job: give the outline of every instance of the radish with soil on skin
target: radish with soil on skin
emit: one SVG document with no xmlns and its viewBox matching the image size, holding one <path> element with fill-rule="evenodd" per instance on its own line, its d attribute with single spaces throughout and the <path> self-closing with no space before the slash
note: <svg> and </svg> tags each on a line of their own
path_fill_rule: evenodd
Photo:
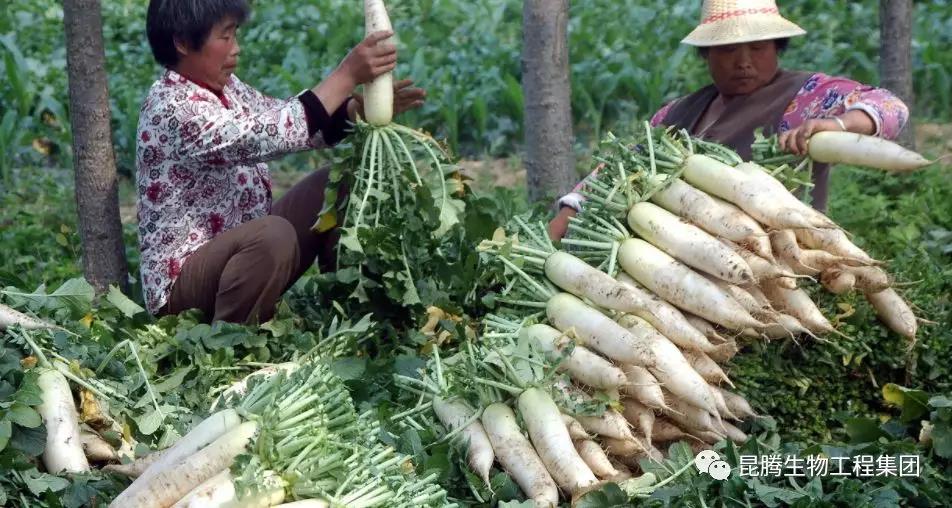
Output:
<svg viewBox="0 0 952 508">
<path fill-rule="evenodd" d="M 627 381 L 623 371 L 592 351 L 580 345 L 571 346 L 571 341 L 561 332 L 545 324 L 535 324 L 525 328 L 521 332 L 536 344 L 552 360 L 562 359 L 563 352 L 567 347 L 571 347 L 571 353 L 563 359 L 559 368 L 569 373 L 570 377 L 583 384 L 596 388 L 603 389 L 616 388 L 624 385 Z"/>
<path fill-rule="evenodd" d="M 592 440 L 579 440 L 575 442 L 576 449 L 583 460 L 598 478 L 603 479 L 608 479 L 617 477 L 620 473 L 612 464 L 605 452 L 599 444 Z"/>
<path fill-rule="evenodd" d="M 917 326 L 917 318 L 907 302 L 894 290 L 890 288 L 879 292 L 865 294 L 866 298 L 874 308 L 880 319 L 893 331 L 903 336 L 914 344 L 916 340 Z"/>
<path fill-rule="evenodd" d="M 781 206 L 786 206 L 794 209 L 807 219 L 814 228 L 838 228 L 837 224 L 822 213 L 803 202 L 790 192 L 780 181 L 775 178 L 763 167 L 753 162 L 743 162 L 736 165 L 734 169 L 743 173 L 750 179 L 760 183 L 767 189 L 771 190 Z M 780 228 L 774 227 L 774 229 L 790 229 L 788 228 Z"/>
<path fill-rule="evenodd" d="M 69 385 L 65 376 L 46 362 L 47 366 L 37 368 L 42 370 L 36 379 L 42 401 L 36 408 L 46 428 L 46 443 L 42 457 L 46 469 L 50 474 L 67 473 L 78 473 L 90 471 L 90 467 L 83 448 L 78 414 Z"/>
<path fill-rule="evenodd" d="M 667 442 L 685 439 L 695 440 L 701 440 L 697 436 L 691 435 L 683 430 L 673 422 L 663 417 L 656 417 L 653 426 L 652 431 L 653 442 Z"/>
<path fill-rule="evenodd" d="M 754 281 L 754 275 L 744 259 L 710 235 L 699 228 L 684 221 L 677 216 L 656 205 L 643 201 L 630 208 L 628 215 L 628 224 L 639 236 L 687 265 L 728 282 L 738 284 L 748 283 Z"/>
<path fill-rule="evenodd" d="M 545 276 L 561 289 L 576 296 L 587 298 L 598 306 L 618 311 L 631 313 L 645 310 L 646 305 L 642 298 L 629 288 L 605 273 L 593 267 L 584 261 L 571 254 L 560 250 L 546 256 L 544 267 Z"/>
<path fill-rule="evenodd" d="M 704 334 L 691 325 L 682 312 L 675 307 L 644 288 L 628 274 L 622 271 L 617 276 L 617 280 L 627 286 L 645 302 L 647 311 L 631 313 L 646 320 L 667 338 L 683 349 L 697 350 L 705 352 L 712 352 L 717 350 L 717 346 L 713 345 Z"/>
<path fill-rule="evenodd" d="M 118 455 L 115 449 L 98 434 L 94 431 L 84 426 L 80 431 L 80 438 L 85 455 L 89 461 L 98 462 L 105 462 L 117 460 Z"/>
<path fill-rule="evenodd" d="M 652 433 L 655 420 L 655 414 L 652 409 L 643 405 L 635 399 L 628 398 L 623 401 L 623 414 L 630 424 L 640 430 L 648 442 L 652 441 Z"/>
<path fill-rule="evenodd" d="M 549 320 L 556 328 L 564 332 L 574 329 L 576 336 L 582 345 L 596 350 L 616 362 L 646 366 L 654 365 L 656 359 L 646 343 L 637 339 L 626 330 L 600 311 L 587 305 L 577 298 L 566 293 L 561 293 L 550 297 L 546 305 L 546 313 Z"/>
<path fill-rule="evenodd" d="M 147 468 L 160 459 L 169 450 L 154 451 L 129 463 L 121 464 L 110 464 L 103 467 L 102 470 L 122 475 L 127 477 L 134 478 L 141 476 Z"/>
<path fill-rule="evenodd" d="M 636 239 L 628 239 L 620 245 L 618 257 L 619 263 L 626 273 L 653 292 L 675 306 L 731 329 L 741 329 L 749 327 L 762 328 L 764 324 L 752 317 L 740 305 L 711 282 L 644 240 Z"/>
<path fill-rule="evenodd" d="M 207 446 L 165 469 L 157 470 L 147 478 L 143 474 L 137 481 L 145 479 L 135 490 L 130 486 L 110 503 L 110 508 L 121 508 L 131 506 L 142 508 L 164 508 L 170 506 L 196 487 L 229 467 L 235 458 L 242 453 L 257 434 L 258 428 L 256 422 L 245 422 L 233 428 Z"/>
<path fill-rule="evenodd" d="M 745 246 L 763 258 L 772 259 L 771 247 L 766 233 L 756 220 L 732 204 L 707 194 L 680 179 L 672 178 L 668 175 L 658 174 L 653 179 L 659 185 L 667 185 L 650 197 L 651 201 L 672 213 L 690 222 L 716 237 L 724 238 Z"/>
<path fill-rule="evenodd" d="M 742 396 L 719 387 L 713 387 L 720 392 L 727 406 L 732 413 L 743 418 L 759 418 L 759 415 L 752 408 L 747 400 Z"/>
<path fill-rule="evenodd" d="M 833 267 L 822 272 L 820 279 L 822 285 L 829 291 L 834 294 L 839 295 L 847 293 L 855 289 L 856 281 L 856 277 L 853 273 Z"/>
<path fill-rule="evenodd" d="M 722 432 L 719 428 L 719 424 L 723 423 L 719 418 L 715 420 L 711 413 L 687 403 L 675 397 L 665 397 L 670 407 L 671 408 L 662 412 L 665 417 L 675 422 L 681 427 L 691 431 L 708 431 L 722 436 Z"/>
<path fill-rule="evenodd" d="M 658 381 L 648 370 L 643 367 L 632 365 L 625 365 L 623 369 L 627 378 L 628 382 L 623 388 L 623 392 L 627 395 L 636 399 L 644 405 L 650 408 L 657 409 L 662 409 L 666 407 L 662 390 Z"/>
<path fill-rule="evenodd" d="M 494 460 L 494 453 L 490 441 L 478 419 L 474 419 L 476 413 L 465 404 L 457 400 L 447 400 L 440 397 L 433 397 L 433 409 L 442 423 L 453 432 L 462 426 L 466 425 L 460 432 L 463 441 L 467 443 L 468 454 L 467 459 L 470 466 L 488 486 L 489 482 L 489 472 Z"/>
<path fill-rule="evenodd" d="M 606 436 L 624 440 L 633 438 L 628 423 L 622 415 L 613 409 L 609 408 L 599 415 L 595 416 L 590 415 L 574 414 L 574 419 L 579 422 L 586 432 L 600 436 Z M 572 384 L 558 379 L 554 384 L 554 388 L 560 392 L 567 399 L 579 403 L 592 403 L 592 397 Z"/>
<path fill-rule="evenodd" d="M 733 384 L 729 378 L 716 362 L 703 353 L 695 352 L 686 352 L 684 355 L 685 358 L 694 369 L 707 383 L 718 384 L 725 381 L 728 385 L 733 386 Z"/>
<path fill-rule="evenodd" d="M 558 487 L 529 441 L 523 434 L 516 421 L 515 415 L 509 407 L 500 403 L 493 403 L 484 409 L 481 420 L 497 459 L 505 471 L 510 474 L 526 495 L 539 506 L 558 506 Z"/>
<path fill-rule="evenodd" d="M 879 268 L 873 266 L 859 267 L 841 265 L 830 269 L 830 277 L 836 277 L 842 272 L 847 272 L 853 276 L 853 287 L 859 290 L 867 293 L 871 292 L 873 293 L 883 291 L 891 286 L 891 282 L 890 278 L 886 272 Z"/>
<path fill-rule="evenodd" d="M 745 443 L 748 439 L 748 435 L 739 429 L 735 426 L 725 421 L 724 424 L 726 431 L 725 433 L 728 439 L 739 445 Z"/>
<path fill-rule="evenodd" d="M 393 115 L 393 107 L 394 97 L 392 72 L 387 72 L 377 77 L 372 81 L 364 85 L 364 111 L 367 122 L 378 127 L 387 125 L 391 122 Z M 364 0 L 365 18 L 365 35 L 383 31 L 392 31 L 392 25 L 382 0 Z M 387 39 L 377 44 L 388 43 L 391 39 Z"/>
<path fill-rule="evenodd" d="M 772 187 L 752 178 L 745 173 L 705 155 L 696 154 L 685 157 L 683 165 L 684 171 L 682 177 L 687 182 L 703 191 L 721 198 L 739 207 L 759 222 L 775 229 L 782 229 L 795 227 L 804 228 L 812 228 L 816 226 L 801 213 L 798 206 L 792 206 Z"/>
<path fill-rule="evenodd" d="M 619 324 L 633 335 L 648 343 L 656 359 L 654 366 L 647 367 L 652 374 L 668 391 L 697 406 L 711 412 L 716 411 L 716 407 L 707 389 L 707 385 L 700 374 L 694 370 L 686 358 L 676 346 L 660 334 L 645 321 L 632 315 L 626 315 L 619 319 Z"/>
<path fill-rule="evenodd" d="M 565 424 L 570 436 L 573 441 L 589 439 L 592 437 L 574 417 L 563 413 L 562 416 L 563 423 Z"/>
<path fill-rule="evenodd" d="M 876 265 L 878 262 L 861 249 L 851 242 L 845 232 L 839 229 L 796 229 L 795 232 L 798 241 L 812 249 L 823 250 L 832 254 L 860 261 L 865 264 L 870 265 Z"/>
<path fill-rule="evenodd" d="M 808 156 L 816 162 L 835 164 L 846 164 L 897 172 L 916 170 L 934 163 L 915 152 L 907 149 L 898 144 L 879 137 L 850 132 L 824 131 L 812 135 L 808 142 Z"/>
<path fill-rule="evenodd" d="M 597 483 L 598 479 L 579 455 L 562 420 L 560 411 L 549 395 L 539 388 L 532 387 L 525 390 L 518 396 L 518 406 L 533 446 L 548 471 L 559 486 L 573 495 Z"/>
<path fill-rule="evenodd" d="M 806 328 L 816 334 L 823 334 L 836 331 L 805 291 L 801 289 L 790 290 L 779 286 L 769 280 L 761 283 L 761 287 L 775 308 L 794 317 Z"/>
<path fill-rule="evenodd" d="M 0 332 L 12 326 L 19 326 L 26 330 L 62 329 L 60 327 L 42 320 L 32 317 L 0 303 Z"/>
</svg>

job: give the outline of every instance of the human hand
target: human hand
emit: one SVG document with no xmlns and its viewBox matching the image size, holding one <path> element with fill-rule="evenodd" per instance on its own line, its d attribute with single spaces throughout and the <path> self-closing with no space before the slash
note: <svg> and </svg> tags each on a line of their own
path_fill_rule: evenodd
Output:
<svg viewBox="0 0 952 508">
<path fill-rule="evenodd" d="M 800 156 L 805 156 L 808 151 L 808 146 L 809 138 L 814 134 L 825 131 L 841 131 L 845 130 L 837 121 L 831 118 L 824 118 L 820 119 L 809 119 L 799 126 L 781 134 L 778 141 L 781 150 L 787 152 Z"/>
<path fill-rule="evenodd" d="M 569 223 L 569 219 L 577 214 L 576 210 L 568 206 L 564 206 L 559 211 L 555 217 L 548 223 L 548 233 L 551 240 L 559 240 L 563 238 L 567 232 Z"/>
<path fill-rule="evenodd" d="M 421 107 L 424 102 L 426 94 L 424 89 L 415 87 L 411 87 L 414 81 L 407 79 L 394 82 L 394 114 L 395 116 L 405 111 Z M 354 94 L 354 98 L 357 105 L 357 110 L 361 117 L 365 116 L 363 108 L 364 100 L 363 95 L 358 94 Z"/>
<path fill-rule="evenodd" d="M 337 71 L 348 77 L 353 86 L 367 83 L 379 76 L 394 69 L 397 61 L 397 50 L 395 45 L 389 42 L 382 42 L 393 36 L 393 31 L 378 31 L 370 34 L 360 43 L 352 49 L 339 65 Z"/>
</svg>

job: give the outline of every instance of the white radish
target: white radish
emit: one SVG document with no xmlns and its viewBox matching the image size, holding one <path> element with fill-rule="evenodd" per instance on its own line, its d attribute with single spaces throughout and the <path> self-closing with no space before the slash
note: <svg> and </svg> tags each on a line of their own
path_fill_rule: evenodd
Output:
<svg viewBox="0 0 952 508">
<path fill-rule="evenodd" d="M 153 477 L 172 468 L 176 464 L 191 456 L 211 443 L 217 440 L 241 424 L 241 419 L 234 409 L 226 409 L 213 414 L 204 420 L 167 450 L 136 479 L 122 494 L 130 496 L 145 488 L 151 481 Z"/>
<path fill-rule="evenodd" d="M 222 508 L 228 503 L 234 501 L 236 496 L 236 490 L 229 470 L 224 470 L 196 487 L 173 505 L 171 508 Z"/>
<path fill-rule="evenodd" d="M 194 488 L 229 467 L 236 457 L 242 453 L 259 431 L 256 422 L 246 422 L 235 427 L 207 446 L 170 467 L 157 471 L 147 478 L 147 482 L 136 489 L 128 488 L 110 503 L 110 508 L 117 508 L 133 506 L 140 508 L 164 508 L 170 506 Z M 144 474 L 137 481 L 144 479 Z"/>
<path fill-rule="evenodd" d="M 80 438 L 85 455 L 89 461 L 98 462 L 115 461 L 118 457 L 116 450 L 98 434 L 91 430 L 84 428 L 80 428 Z"/>
<path fill-rule="evenodd" d="M 589 439 L 592 437 L 581 425 L 574 417 L 563 413 L 562 416 L 563 423 L 565 424 L 570 436 L 573 441 L 580 440 Z"/>
<path fill-rule="evenodd" d="M 149 467 L 163 456 L 169 450 L 161 450 L 152 452 L 127 464 L 112 464 L 104 466 L 102 470 L 118 474 L 132 478 L 137 478 Z"/>
<path fill-rule="evenodd" d="M 571 341 L 561 332 L 545 324 L 535 324 L 523 329 L 523 333 L 539 347 L 552 360 L 560 359 L 568 347 L 571 352 L 561 360 L 560 368 L 568 372 L 571 377 L 582 384 L 601 389 L 616 388 L 624 385 L 627 381 L 624 372 L 610 362 L 583 346 L 577 345 L 572 348 Z"/>
<path fill-rule="evenodd" d="M 668 418 L 676 422 L 683 428 L 693 431 L 710 431 L 720 434 L 717 424 L 722 423 L 720 419 L 713 418 L 711 413 L 677 398 L 678 397 L 665 397 L 671 409 L 663 410 L 663 414 Z"/>
<path fill-rule="evenodd" d="M 738 245 L 725 241 L 725 244 L 733 248 L 736 253 L 742 257 L 751 269 L 757 280 L 796 277 L 796 274 L 773 262 L 771 262 L 745 249 Z"/>
<path fill-rule="evenodd" d="M 619 323 L 633 335 L 649 343 L 656 360 L 654 366 L 647 367 L 655 377 L 667 390 L 688 402 L 711 412 L 716 411 L 714 402 L 709 393 L 706 382 L 691 366 L 689 362 L 677 347 L 667 339 L 661 335 L 645 321 L 631 315 L 621 317 Z"/>
<path fill-rule="evenodd" d="M 687 352 L 683 355 L 696 372 L 707 382 L 713 384 L 718 384 L 723 381 L 732 386 L 734 385 L 720 366 L 709 357 L 703 353 L 697 352 Z"/>
<path fill-rule="evenodd" d="M 532 443 L 544 465 L 558 485 L 573 494 L 599 482 L 594 474 L 581 458 L 576 450 L 565 425 L 562 420 L 560 411 L 549 395 L 540 389 L 532 387 L 524 391 L 518 398 L 518 406 Z"/>
<path fill-rule="evenodd" d="M 779 286 L 768 279 L 761 284 L 762 289 L 775 308 L 794 317 L 804 326 L 813 333 L 822 334 L 834 331 L 833 327 L 803 289 L 790 290 Z"/>
<path fill-rule="evenodd" d="M 1 331 L 13 326 L 19 326 L 27 330 L 59 329 L 59 327 L 55 325 L 39 319 L 30 316 L 2 304 L 0 304 L 0 331 Z"/>
<path fill-rule="evenodd" d="M 894 290 L 890 288 L 876 293 L 866 293 L 866 297 L 876 311 L 879 317 L 891 330 L 914 342 L 916 338 L 917 328 L 917 320 L 915 314 L 903 298 Z"/>
<path fill-rule="evenodd" d="M 856 281 L 856 276 L 852 273 L 848 271 L 838 269 L 835 267 L 823 271 L 820 278 L 821 284 L 830 292 L 838 295 L 847 293 L 855 289 Z"/>
<path fill-rule="evenodd" d="M 915 170 L 929 165 L 933 163 L 919 154 L 890 141 L 878 137 L 849 132 L 825 131 L 812 135 L 808 142 L 808 154 L 815 161 L 824 163 L 853 165 L 879 169 L 894 172 Z"/>
<path fill-rule="evenodd" d="M 364 103 L 364 110 L 367 123 L 376 126 L 385 126 L 391 122 L 393 115 L 394 94 L 392 72 L 387 72 L 377 77 L 369 83 L 365 84 Z M 365 34 L 369 35 L 376 32 L 385 31 L 392 31 L 392 26 L 386 9 L 382 0 L 364 0 L 365 18 Z M 377 44 L 389 43 L 389 38 Z"/>
<path fill-rule="evenodd" d="M 690 222 L 716 237 L 725 238 L 746 246 L 759 255 L 768 259 L 772 258 L 769 240 L 766 233 L 754 219 L 732 204 L 712 196 L 679 179 L 671 178 L 667 175 L 658 175 L 654 177 L 659 183 L 668 180 L 667 186 L 651 196 L 651 201 L 672 213 Z"/>
<path fill-rule="evenodd" d="M 617 477 L 620 473 L 612 464 L 605 452 L 597 442 L 590 440 L 580 440 L 575 442 L 576 449 L 583 460 L 586 463 L 596 476 L 602 479 L 607 479 Z"/>
<path fill-rule="evenodd" d="M 635 399 L 627 399 L 623 401 L 624 407 L 623 414 L 630 424 L 639 429 L 649 443 L 652 439 L 652 433 L 655 420 L 655 414 L 653 410 L 643 405 Z"/>
<path fill-rule="evenodd" d="M 715 350 L 708 353 L 707 354 L 711 359 L 721 364 L 728 362 L 739 352 L 739 348 L 735 339 L 730 339 L 719 345 Z"/>
<path fill-rule="evenodd" d="M 757 418 L 759 416 L 752 408 L 747 400 L 742 396 L 718 387 L 715 387 L 721 394 L 729 410 L 734 414 L 743 418 Z"/>
<path fill-rule="evenodd" d="M 635 292 L 609 275 L 593 267 L 584 261 L 566 252 L 558 251 L 546 257 L 544 268 L 546 277 L 561 289 L 579 297 L 584 297 L 601 307 L 628 313 L 644 311 L 646 302 Z"/>
<path fill-rule="evenodd" d="M 65 376 L 54 368 L 48 367 L 38 367 L 42 370 L 37 379 L 42 401 L 36 408 L 46 428 L 46 443 L 42 457 L 46 469 L 50 474 L 87 472 L 91 469 L 83 449 L 79 425 L 79 418 L 70 388 Z"/>
<path fill-rule="evenodd" d="M 716 323 L 732 329 L 741 329 L 749 327 L 762 328 L 763 324 L 751 316 L 740 305 L 711 282 L 644 240 L 636 239 L 629 239 L 620 244 L 618 260 L 625 272 L 653 292 L 678 307 Z"/>
<path fill-rule="evenodd" d="M 595 416 L 577 414 L 572 415 L 588 433 L 620 439 L 633 439 L 628 423 L 622 415 L 613 409 L 609 408 L 599 415 Z M 580 389 L 569 383 L 559 380 L 554 385 L 566 398 L 580 404 L 592 403 L 592 397 Z"/>
<path fill-rule="evenodd" d="M 649 366 L 655 363 L 655 357 L 644 341 L 639 341 L 626 330 L 601 312 L 587 305 L 577 298 L 566 293 L 560 293 L 547 300 L 546 313 L 549 320 L 556 328 L 564 332 L 573 329 L 581 344 L 596 350 L 614 361 L 622 363 Z"/>
<path fill-rule="evenodd" d="M 667 419 L 662 417 L 656 417 L 653 425 L 652 434 L 653 442 L 665 442 L 674 441 L 686 438 L 693 440 L 698 440 L 699 438 L 684 431 L 674 423 Z"/>
<path fill-rule="evenodd" d="M 646 289 L 625 272 L 619 272 L 617 278 L 634 292 L 645 302 L 646 310 L 632 313 L 647 321 L 666 337 L 681 348 L 709 352 L 715 350 L 715 346 L 700 332 L 690 324 L 682 312 Z"/>
<path fill-rule="evenodd" d="M 459 433 L 460 438 L 467 446 L 467 459 L 470 466 L 475 473 L 489 485 L 489 474 L 494 458 L 494 453 L 488 437 L 480 422 L 475 418 L 476 413 L 464 403 L 457 400 L 447 400 L 440 397 L 433 397 L 433 409 L 442 423 L 451 431 L 455 431 L 464 425 L 466 426 Z"/>
<path fill-rule="evenodd" d="M 740 420 L 740 417 L 731 412 L 727 406 L 726 401 L 720 391 L 716 389 L 716 385 L 711 385 L 711 393 L 714 398 L 718 412 L 722 419 L 726 418 L 736 420 Z"/>
<path fill-rule="evenodd" d="M 795 233 L 799 242 L 812 249 L 817 249 L 826 251 L 832 254 L 861 261 L 865 264 L 875 264 L 878 262 L 870 256 L 863 250 L 850 241 L 845 232 L 839 229 L 796 229 Z"/>
<path fill-rule="evenodd" d="M 719 344 L 725 343 L 729 340 L 720 335 L 714 325 L 704 319 L 693 314 L 686 313 L 685 317 L 692 326 L 703 334 L 714 343 Z"/>
<path fill-rule="evenodd" d="M 509 407 L 500 403 L 494 403 L 485 408 L 482 415 L 482 423 L 499 463 L 522 489 L 526 496 L 539 505 L 553 507 L 558 505 L 558 487 L 529 441 L 523 434 L 516 421 L 515 415 Z"/>
<path fill-rule="evenodd" d="M 628 383 L 622 388 L 625 394 L 635 398 L 644 405 L 650 408 L 661 409 L 666 407 L 662 390 L 657 380 L 648 370 L 643 367 L 632 365 L 625 365 L 624 370 Z"/>
<path fill-rule="evenodd" d="M 839 267 L 831 269 L 835 275 L 837 270 L 847 272 L 853 275 L 854 279 L 854 287 L 859 290 L 865 292 L 880 292 L 890 287 L 891 281 L 888 275 L 880 268 L 873 266 L 860 267 L 848 266 L 839 266 Z"/>
<path fill-rule="evenodd" d="M 748 435 L 739 429 L 735 426 L 727 422 L 724 422 L 724 426 L 726 431 L 725 434 L 729 439 L 737 444 L 741 444 L 745 443 L 748 439 Z"/>
<path fill-rule="evenodd" d="M 774 177 L 763 167 L 753 162 L 744 162 L 735 166 L 735 170 L 745 173 L 750 179 L 759 182 L 767 189 L 773 191 L 775 197 L 781 205 L 794 209 L 809 221 L 815 228 L 837 228 L 837 224 L 820 212 L 801 201 L 794 195 L 778 180 Z M 787 229 L 785 228 L 773 228 L 777 229 Z"/>
<path fill-rule="evenodd" d="M 631 207 L 628 214 L 628 223 L 634 232 L 644 239 L 687 265 L 728 282 L 739 284 L 752 282 L 754 278 L 753 272 L 743 259 L 715 238 L 699 228 L 684 221 L 677 216 L 652 203 L 642 202 Z"/>
<path fill-rule="evenodd" d="M 759 181 L 752 179 L 743 172 L 704 155 L 697 154 L 686 157 L 682 179 L 708 193 L 726 200 L 738 206 L 759 222 L 775 229 L 796 227 L 809 228 L 815 227 L 796 207 L 784 206 L 782 197 L 776 196 L 777 191 Z"/>
</svg>

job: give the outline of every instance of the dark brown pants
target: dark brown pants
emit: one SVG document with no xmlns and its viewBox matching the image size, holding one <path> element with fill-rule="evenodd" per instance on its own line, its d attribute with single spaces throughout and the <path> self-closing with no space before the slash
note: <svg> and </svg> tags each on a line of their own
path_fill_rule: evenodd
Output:
<svg viewBox="0 0 952 508">
<path fill-rule="evenodd" d="M 209 321 L 224 321 L 238 323 L 264 323 L 273 317 L 278 298 L 318 259 L 322 270 L 330 269 L 334 262 L 334 249 L 339 234 L 336 229 L 317 235 L 310 230 L 324 202 L 324 190 L 328 180 L 328 168 L 315 172 L 294 186 L 272 206 L 272 214 L 248 222 L 220 234 L 189 256 L 177 281 L 173 284 L 168 304 L 160 311 L 160 315 L 177 313 L 193 308 L 201 309 Z"/>
</svg>

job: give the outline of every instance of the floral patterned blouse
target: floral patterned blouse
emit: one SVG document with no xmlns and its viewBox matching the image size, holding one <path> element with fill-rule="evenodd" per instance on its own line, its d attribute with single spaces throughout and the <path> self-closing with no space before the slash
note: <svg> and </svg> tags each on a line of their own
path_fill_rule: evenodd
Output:
<svg viewBox="0 0 952 508">
<path fill-rule="evenodd" d="M 822 73 L 816 73 L 808 79 L 788 106 L 778 128 L 778 132 L 782 133 L 801 126 L 806 120 L 840 115 L 851 110 L 861 110 L 868 114 L 874 121 L 876 128 L 875 135 L 894 140 L 907 122 L 909 113 L 906 105 L 888 90 L 868 86 L 846 78 L 830 76 Z M 580 211 L 584 198 L 578 192 L 584 185 L 585 179 L 568 194 L 559 200 L 560 206 L 570 206 Z M 677 100 L 670 102 L 660 109 L 651 119 L 652 127 L 663 123 L 668 113 Z"/>
<path fill-rule="evenodd" d="M 272 202 L 271 176 L 266 162 L 289 153 L 326 146 L 327 135 L 317 135 L 303 99 L 278 100 L 264 95 L 233 76 L 221 92 L 216 93 L 168 69 L 152 86 L 140 112 L 136 150 L 139 238 L 143 291 L 148 310 L 155 314 L 166 304 L 172 287 L 189 255 L 219 234 L 243 223 L 270 214 Z"/>
</svg>

